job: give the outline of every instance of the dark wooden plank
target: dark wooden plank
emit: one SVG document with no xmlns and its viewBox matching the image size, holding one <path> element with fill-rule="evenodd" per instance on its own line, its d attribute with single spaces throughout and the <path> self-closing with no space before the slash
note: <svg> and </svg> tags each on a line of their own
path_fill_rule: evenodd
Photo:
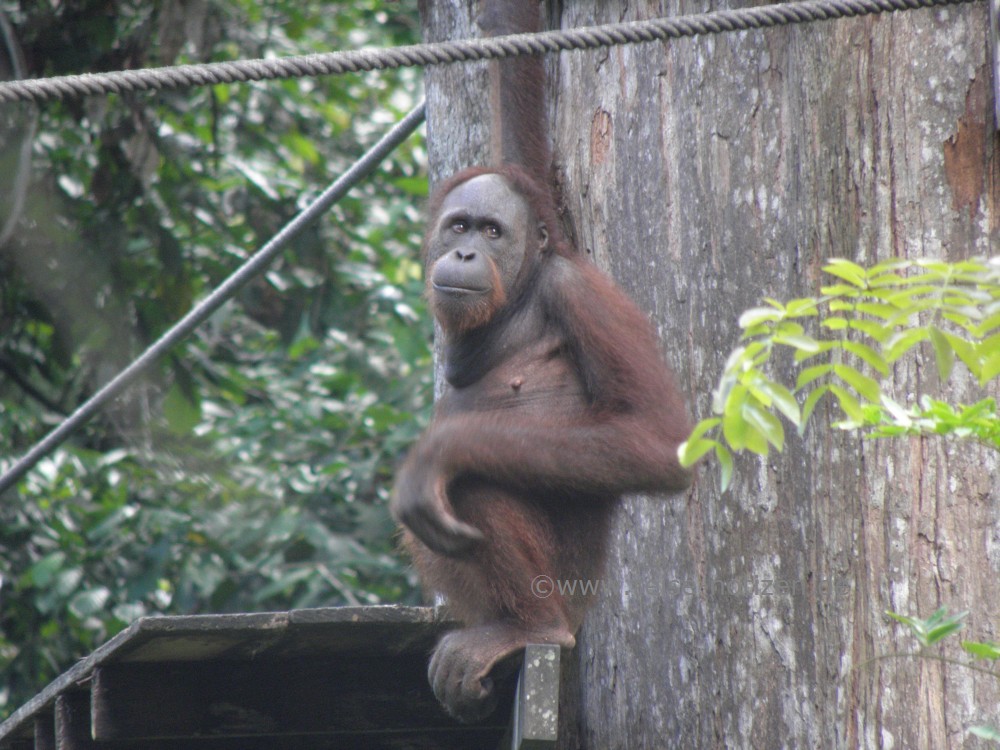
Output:
<svg viewBox="0 0 1000 750">
<path fill-rule="evenodd" d="M 0 750 L 10 749 L 15 741 L 33 739 L 35 716 L 51 711 L 58 696 L 90 678 L 96 667 L 121 661 L 201 661 L 221 658 L 250 660 L 269 652 L 294 656 L 337 653 L 349 657 L 351 651 L 394 653 L 429 650 L 440 633 L 451 625 L 438 620 L 434 608 L 389 606 L 329 608 L 288 612 L 141 618 L 57 678 L 0 725 Z"/>
<path fill-rule="evenodd" d="M 56 746 L 58 750 L 92 750 L 98 746 L 92 739 L 91 733 L 90 710 L 90 695 L 85 692 L 70 691 L 59 696 L 55 705 L 55 730 Z"/>
<path fill-rule="evenodd" d="M 289 612 L 145 618 L 137 622 L 133 636 L 102 663 L 122 661 L 200 661 L 221 658 L 250 658 L 255 654 L 264 653 L 285 635 L 289 622 Z"/>
<path fill-rule="evenodd" d="M 305 734 L 412 732 L 455 728 L 455 722 L 444 714 L 426 682 L 426 654 L 418 653 L 408 655 L 327 659 L 261 659 L 253 662 L 123 663 L 107 665 L 96 670 L 93 689 L 95 737 L 101 741 L 270 736 Z M 509 719 L 513 686 L 512 680 L 499 711 L 485 723 L 502 731 Z"/>
<path fill-rule="evenodd" d="M 437 609 L 426 607 L 405 607 L 394 605 L 297 610 L 290 612 L 291 620 L 288 637 L 273 650 L 276 655 L 291 657 L 318 653 L 335 654 L 393 654 L 416 653 L 429 654 L 442 633 L 456 626 L 455 622 L 442 619 Z"/>
<path fill-rule="evenodd" d="M 467 727 L 456 724 L 452 727 L 429 730 L 413 730 L 357 733 L 349 732 L 326 735 L 298 735 L 262 737 L 222 738 L 210 737 L 167 740 L 138 740 L 99 744 L 112 750 L 492 750 L 502 747 L 509 750 L 509 744 L 502 746 L 497 743 L 501 733 L 499 727 Z"/>
<path fill-rule="evenodd" d="M 19 708 L 0 725 L 0 750 L 5 750 L 12 745 L 13 741 L 34 736 L 34 722 L 36 717 L 46 713 L 51 715 L 58 697 L 67 691 L 74 689 L 76 685 L 89 678 L 95 665 L 130 639 L 138 625 L 138 621 L 117 635 L 55 679 L 39 693 Z"/>
<path fill-rule="evenodd" d="M 39 693 L 18 709 L 0 725 L 0 750 L 5 750 L 14 739 L 33 736 L 34 718 L 43 713 L 53 711 L 58 697 L 67 691 L 74 690 L 76 686 L 89 678 L 96 666 L 128 652 L 134 643 L 142 640 L 142 634 L 146 624 L 154 620 L 183 620 L 185 617 L 150 617 L 137 620 L 124 630 L 118 633 L 89 655 L 83 658 L 49 684 Z"/>
<path fill-rule="evenodd" d="M 372 658 L 407 657 L 383 670 L 383 715 L 393 715 L 400 679 L 423 697 L 431 724 L 445 720 L 425 685 L 426 659 L 439 635 L 454 624 L 441 620 L 434 608 L 389 606 L 298 610 L 290 612 L 143 618 L 69 669 L 0 725 L 0 750 L 13 750 L 15 743 L 32 745 L 36 734 L 36 719 L 56 726 L 53 714 L 57 699 L 92 679 L 98 669 L 126 663 L 209 664 L 225 661 L 232 671 L 234 665 L 286 660 L 296 663 L 336 658 L 338 662 L 365 665 Z M 346 679 L 343 690 L 361 682 L 363 675 L 349 673 L 338 679 L 336 670 L 328 670 L 328 680 Z M 377 703 L 378 690 L 372 685 L 366 694 L 371 705 Z M 297 674 L 278 676 L 295 686 Z M 284 685 L 272 682 L 270 688 L 284 692 Z M 238 725 L 237 717 L 229 715 L 229 724 Z M 252 714 L 243 718 L 252 725 Z M 320 689 L 318 676 L 312 683 Z"/>
<path fill-rule="evenodd" d="M 46 712 L 36 716 L 34 723 L 34 750 L 56 750 L 55 727 L 55 718 L 53 713 Z"/>
<path fill-rule="evenodd" d="M 288 656 L 321 653 L 348 653 L 367 651 L 400 653 L 417 648 L 429 648 L 443 629 L 450 625 L 438 619 L 433 608 L 384 605 L 309 609 L 270 613 L 210 615 L 146 618 L 140 621 L 132 638 L 116 650 L 113 661 L 201 661 L 217 659 L 257 658 L 269 654 Z"/>
</svg>

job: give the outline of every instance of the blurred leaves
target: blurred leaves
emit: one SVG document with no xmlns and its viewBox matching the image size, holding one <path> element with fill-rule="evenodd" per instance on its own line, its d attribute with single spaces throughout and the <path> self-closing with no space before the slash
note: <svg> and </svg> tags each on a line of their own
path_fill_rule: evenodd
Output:
<svg viewBox="0 0 1000 750">
<path fill-rule="evenodd" d="M 907 626 L 912 634 L 924 649 L 940 641 L 963 627 L 963 621 L 969 612 L 961 612 L 950 616 L 944 606 L 933 613 L 929 618 L 923 619 L 916 617 L 901 615 L 890 611 L 886 612 L 887 616 Z"/>
<path fill-rule="evenodd" d="M 928 650 L 933 646 L 944 646 L 943 641 L 963 628 L 968 612 L 949 614 L 946 607 L 941 607 L 926 619 L 915 616 L 907 616 L 886 610 L 886 615 L 896 621 L 905 625 L 920 645 L 920 650 L 916 655 L 930 659 L 936 659 L 948 664 L 962 667 L 986 674 L 1000 681 L 1000 672 L 980 666 L 968 661 L 951 658 Z M 992 642 L 961 641 L 961 647 L 968 654 L 972 655 L 973 660 L 980 659 L 996 662 L 1000 657 L 1000 645 Z M 967 729 L 968 733 L 1000 743 L 1000 731 L 990 726 L 974 726 Z M 900 656 L 906 654 L 890 654 L 886 656 Z"/>
<path fill-rule="evenodd" d="M 425 423 L 430 400 L 430 324 L 424 308 L 419 254 L 421 205 L 427 189 L 423 142 L 412 137 L 381 167 L 156 369 L 0 500 L 0 716 L 12 710 L 70 663 L 143 614 L 281 609 L 343 603 L 415 600 L 414 580 L 395 551 L 395 529 L 386 507 L 394 464 Z M 0 249 L 0 467 L 11 463 L 215 287 L 394 124 L 420 98 L 420 71 L 405 71 L 206 88 L 54 103 L 40 110 L 30 183 L 18 229 Z M 36 76 L 403 44 L 418 41 L 416 2 L 369 0 L 348 4 L 189 0 L 89 0 L 68 4 L 22 4 L 0 0 Z"/>
<path fill-rule="evenodd" d="M 681 462 L 688 466 L 712 451 L 719 461 L 724 489 L 732 478 L 732 452 L 747 450 L 765 457 L 772 447 L 782 451 L 785 438 L 781 415 L 801 433 L 824 396 L 831 395 L 844 417 L 835 425 L 843 429 L 868 428 L 868 434 L 878 437 L 912 434 L 937 434 L 977 440 L 1000 449 L 1000 420 L 992 397 L 969 406 L 951 405 L 922 395 L 914 406 L 903 407 L 882 387 L 894 363 L 923 345 L 931 350 L 940 381 L 948 380 L 959 362 L 982 387 L 1000 374 L 1000 257 L 951 263 L 937 260 L 890 260 L 867 269 L 842 259 L 831 260 L 823 270 L 837 281 L 821 288 L 822 296 L 788 301 L 766 300 L 767 306 L 748 310 L 739 318 L 743 342 L 729 357 L 713 399 L 714 416 L 699 423 L 680 449 Z M 770 377 L 771 356 L 780 351 L 788 352 L 799 372 L 793 391 Z"/>
</svg>

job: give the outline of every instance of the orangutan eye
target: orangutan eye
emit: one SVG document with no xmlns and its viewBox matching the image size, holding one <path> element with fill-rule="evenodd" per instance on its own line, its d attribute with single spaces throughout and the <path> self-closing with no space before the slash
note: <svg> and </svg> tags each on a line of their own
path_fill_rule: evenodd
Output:
<svg viewBox="0 0 1000 750">
<path fill-rule="evenodd" d="M 450 226 L 451 230 L 458 234 L 464 233 L 468 230 L 469 226 L 468 221 L 464 219 L 455 219 Z"/>
<path fill-rule="evenodd" d="M 495 224 L 487 224 L 484 228 L 484 233 L 488 238 L 493 239 L 497 239 L 502 236 L 502 232 L 499 226 Z"/>
</svg>

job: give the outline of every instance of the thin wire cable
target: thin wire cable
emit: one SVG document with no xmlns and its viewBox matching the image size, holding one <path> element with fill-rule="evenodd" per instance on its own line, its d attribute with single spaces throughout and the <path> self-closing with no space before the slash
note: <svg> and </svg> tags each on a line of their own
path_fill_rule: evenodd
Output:
<svg viewBox="0 0 1000 750">
<path fill-rule="evenodd" d="M 460 41 L 418 44 L 387 49 L 344 51 L 267 60 L 262 59 L 190 65 L 24 80 L 0 83 L 0 103 L 29 100 L 34 102 L 93 95 L 180 88 L 217 84 L 339 74 L 353 72 L 436 65 L 659 41 L 684 37 L 747 30 L 905 10 L 937 7 L 980 1 L 976 0 L 806 0 L 806 1 L 564 30 Z"/>
<path fill-rule="evenodd" d="M 41 440 L 0 478 L 0 495 L 13 486 L 40 460 L 59 445 L 110 401 L 136 380 L 172 348 L 206 320 L 247 283 L 263 271 L 278 254 L 299 234 L 342 198 L 352 187 L 372 172 L 381 161 L 417 129 L 425 118 L 425 106 L 422 102 L 393 127 L 388 133 L 308 206 L 304 209 L 210 294 L 177 322 L 133 362 L 79 407 L 55 429 Z"/>
</svg>

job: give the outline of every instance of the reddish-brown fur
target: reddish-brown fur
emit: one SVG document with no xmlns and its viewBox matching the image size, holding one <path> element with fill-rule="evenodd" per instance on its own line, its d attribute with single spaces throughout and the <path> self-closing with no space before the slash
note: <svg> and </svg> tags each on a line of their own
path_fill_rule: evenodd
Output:
<svg viewBox="0 0 1000 750">
<path fill-rule="evenodd" d="M 467 627 L 444 636 L 432 659 L 429 675 L 436 694 L 452 714 L 466 721 L 482 717 L 492 709 L 492 676 L 529 642 L 551 642 L 570 648 L 594 592 L 562 596 L 559 583 L 598 582 L 603 567 L 610 518 L 622 493 L 678 490 L 688 485 L 689 473 L 680 466 L 675 451 L 691 430 L 683 402 L 661 357 L 657 339 L 648 320 L 611 280 L 575 251 L 561 233 L 551 190 L 544 185 L 548 170 L 540 97 L 527 97 L 535 112 L 503 112 L 505 142 L 527 122 L 531 138 L 503 153 L 532 154 L 535 164 L 466 169 L 445 182 L 432 197 L 425 249 L 428 259 L 428 294 L 445 332 L 443 359 L 450 387 L 439 402 L 433 423 L 414 447 L 398 475 L 392 510 L 404 526 L 403 539 L 427 589 L 445 595 L 450 611 Z M 484 256 L 491 295 L 449 295 L 439 306 L 429 268 L 438 260 L 460 264 L 441 248 L 468 241 L 468 253 Z M 521 255 L 516 279 L 501 274 L 490 242 L 471 234 L 477 221 L 492 222 L 493 205 L 501 218 L 524 226 L 524 247 L 499 243 L 505 258 Z M 489 1 L 486 15 L 500 29 L 503 13 L 512 13 L 518 30 L 537 7 L 534 0 Z M 458 235 L 448 234 L 442 206 L 465 200 L 460 189 L 473 191 L 470 205 L 481 206 Z M 541 90 L 541 65 L 509 70 L 502 86 L 520 86 L 509 75 L 530 75 L 520 88 Z M 550 594 L 533 587 L 540 577 L 553 583 Z M 470 299 L 466 319 L 460 319 L 464 299 Z"/>
<path fill-rule="evenodd" d="M 447 321 L 444 365 L 451 387 L 439 403 L 433 423 L 411 452 L 397 479 L 393 510 L 406 527 L 404 541 L 427 588 L 444 595 L 453 614 L 469 627 L 445 637 L 432 660 L 431 675 L 436 693 L 454 715 L 464 719 L 479 718 L 491 708 L 491 670 L 532 640 L 570 646 L 589 602 L 587 593 L 562 597 L 559 583 L 597 582 L 604 563 L 607 529 L 615 504 L 624 492 L 679 490 L 690 481 L 675 452 L 690 430 L 683 402 L 661 358 L 655 336 L 645 315 L 601 272 L 565 244 L 555 223 L 551 197 L 517 167 L 507 166 L 499 170 L 468 170 L 441 188 L 445 195 L 466 183 L 494 173 L 531 208 L 522 219 L 531 228 L 541 216 L 551 221 L 547 245 L 540 254 L 526 247 L 517 283 L 506 290 L 504 305 L 476 305 L 474 326 L 466 327 Z M 532 584 L 542 576 L 557 589 L 541 597 Z"/>
</svg>

